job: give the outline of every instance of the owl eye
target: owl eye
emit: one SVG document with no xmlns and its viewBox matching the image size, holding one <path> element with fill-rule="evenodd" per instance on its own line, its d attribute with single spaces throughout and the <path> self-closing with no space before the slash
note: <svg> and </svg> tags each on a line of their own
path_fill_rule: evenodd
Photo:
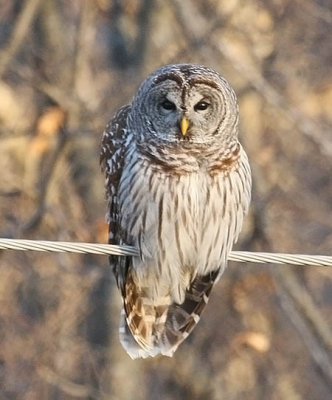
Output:
<svg viewBox="0 0 332 400">
<path fill-rule="evenodd" d="M 177 109 L 176 108 L 176 107 L 174 103 L 168 100 L 164 100 L 161 104 L 161 107 L 164 109 L 169 111 Z"/>
<path fill-rule="evenodd" d="M 210 105 L 208 102 L 204 101 L 202 101 L 198 102 L 194 107 L 194 110 L 197 111 L 203 111 L 207 109 Z"/>
</svg>

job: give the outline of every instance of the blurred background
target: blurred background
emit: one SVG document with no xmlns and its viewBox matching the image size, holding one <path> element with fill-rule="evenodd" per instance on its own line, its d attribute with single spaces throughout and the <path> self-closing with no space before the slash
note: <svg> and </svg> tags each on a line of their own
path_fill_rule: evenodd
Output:
<svg viewBox="0 0 332 400">
<path fill-rule="evenodd" d="M 104 180 L 99 168 L 99 146 L 103 128 L 119 106 L 128 103 L 142 80 L 152 71 L 163 64 L 189 62 L 206 64 L 222 73 L 238 93 L 241 119 L 241 140 L 249 155 L 254 178 L 252 207 L 237 249 L 332 255 L 332 0 L 169 0 L 1 0 L 0 5 L 0 237 L 101 242 L 106 242 Z M 319 400 L 332 398 L 332 273 L 328 268 L 229 263 L 229 267 L 215 288 L 208 307 L 194 332 L 173 357 L 131 361 L 118 341 L 120 298 L 106 257 L 2 251 L 0 255 L 0 398 L 9 400 L 144 399 L 226 399 Z"/>
</svg>

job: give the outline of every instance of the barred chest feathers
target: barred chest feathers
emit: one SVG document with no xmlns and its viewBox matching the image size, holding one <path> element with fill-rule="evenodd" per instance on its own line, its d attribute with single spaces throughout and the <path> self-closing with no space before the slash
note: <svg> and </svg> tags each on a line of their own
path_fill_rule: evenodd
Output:
<svg viewBox="0 0 332 400">
<path fill-rule="evenodd" d="M 148 289 L 150 298 L 157 301 L 161 296 L 170 295 L 172 301 L 179 304 L 183 303 L 186 290 L 197 274 L 202 276 L 220 269 L 220 276 L 225 267 L 228 255 L 241 230 L 243 217 L 249 207 L 251 182 L 248 178 L 250 170 L 246 154 L 237 141 L 231 152 L 225 157 L 218 157 L 218 152 L 213 152 L 205 157 L 206 162 L 200 164 L 195 153 L 190 157 L 186 154 L 186 163 L 175 156 L 163 166 L 161 154 L 141 152 L 135 146 L 131 146 L 126 156 L 125 166 L 120 181 L 118 195 L 121 217 L 120 222 L 121 230 L 127 234 L 126 242 L 139 248 L 140 256 L 133 259 L 133 269 L 139 281 Z"/>
</svg>

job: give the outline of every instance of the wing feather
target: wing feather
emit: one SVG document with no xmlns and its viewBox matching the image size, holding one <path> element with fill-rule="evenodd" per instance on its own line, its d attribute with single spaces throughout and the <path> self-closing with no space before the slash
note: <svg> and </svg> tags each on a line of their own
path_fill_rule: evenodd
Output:
<svg viewBox="0 0 332 400">
<path fill-rule="evenodd" d="M 122 242 L 119 219 L 118 189 L 123 169 L 126 148 L 125 144 L 127 137 L 127 119 L 131 109 L 131 105 L 126 105 L 121 108 L 117 112 L 106 127 L 102 137 L 100 159 L 101 167 L 106 176 L 105 185 L 106 196 L 108 201 L 108 205 L 106 219 L 109 224 L 109 244 L 121 244 Z M 119 288 L 123 288 L 123 282 L 128 266 L 129 260 L 126 256 L 119 259 L 119 257 L 110 256 L 110 263 L 116 268 L 115 273 Z M 121 274 L 117 273 L 121 270 Z"/>
</svg>

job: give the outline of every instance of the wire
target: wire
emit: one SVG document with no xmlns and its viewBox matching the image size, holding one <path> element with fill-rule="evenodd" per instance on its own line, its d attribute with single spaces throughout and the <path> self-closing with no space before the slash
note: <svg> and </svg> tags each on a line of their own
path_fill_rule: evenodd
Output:
<svg viewBox="0 0 332 400">
<path fill-rule="evenodd" d="M 138 252 L 136 249 L 130 246 L 122 245 L 122 246 L 106 244 L 71 242 L 52 241 L 32 240 L 14 239 L 0 238 L 0 249 L 29 251 L 30 250 L 34 251 L 49 252 L 64 252 L 73 253 L 90 254 L 132 256 L 137 256 Z"/>
<path fill-rule="evenodd" d="M 61 252 L 87 254 L 112 255 L 129 256 L 138 256 L 139 252 L 134 247 L 125 245 L 114 245 L 93 243 L 71 242 L 46 241 L 42 240 L 34 240 L 14 239 L 0 238 L 0 249 L 7 250 L 35 251 L 48 252 Z M 230 261 L 260 263 L 266 263 L 285 264 L 301 266 L 332 266 L 332 256 L 314 255 L 289 254 L 279 253 L 250 252 L 242 251 L 232 251 L 227 259 Z"/>
<path fill-rule="evenodd" d="M 305 266 L 332 266 L 332 256 L 318 255 L 287 254 L 281 253 L 270 253 L 258 252 L 236 251 L 232 251 L 229 256 L 227 260 L 241 262 L 265 263 L 286 264 L 290 265 Z"/>
</svg>

